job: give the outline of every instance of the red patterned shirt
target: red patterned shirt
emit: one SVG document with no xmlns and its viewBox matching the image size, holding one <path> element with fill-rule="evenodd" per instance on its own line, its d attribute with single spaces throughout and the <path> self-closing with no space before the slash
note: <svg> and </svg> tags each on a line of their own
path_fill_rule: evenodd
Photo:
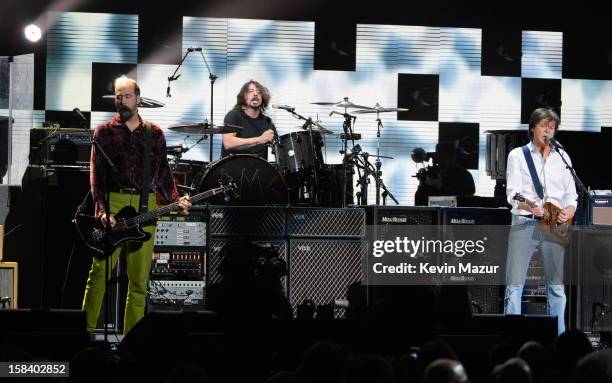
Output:
<svg viewBox="0 0 612 383">
<path fill-rule="evenodd" d="M 129 188 L 140 191 L 143 179 L 145 136 L 145 131 L 142 119 L 139 115 L 140 124 L 132 133 L 116 114 L 112 119 L 98 126 L 95 131 L 94 138 L 114 164 L 119 173 L 114 173 L 101 153 L 97 153 L 95 146 L 92 147 L 90 163 L 90 178 L 91 190 L 97 217 L 105 212 L 104 203 L 106 190 L 105 183 L 105 174 L 108 174 L 108 190 L 113 191 L 118 191 L 123 188 Z M 151 169 L 149 174 L 150 184 L 149 190 L 156 193 L 161 203 L 175 202 L 180 196 L 175 185 L 167 158 L 165 137 L 160 127 L 150 122 L 151 128 L 151 148 L 150 163 Z"/>
</svg>

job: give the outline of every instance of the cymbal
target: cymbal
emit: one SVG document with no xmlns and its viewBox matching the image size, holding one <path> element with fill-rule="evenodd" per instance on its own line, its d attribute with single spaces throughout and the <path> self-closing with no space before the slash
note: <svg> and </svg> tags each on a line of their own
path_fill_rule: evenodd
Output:
<svg viewBox="0 0 612 383">
<path fill-rule="evenodd" d="M 313 132 L 317 132 L 321 134 L 331 135 L 335 135 L 336 133 L 328 129 L 321 127 L 319 128 L 313 128 L 312 130 Z"/>
<path fill-rule="evenodd" d="M 195 134 L 216 134 L 237 133 L 243 129 L 241 126 L 229 124 L 223 125 L 214 125 L 207 123 L 198 123 L 194 124 L 179 124 L 167 127 L 168 129 L 178 133 Z"/>
<path fill-rule="evenodd" d="M 376 105 L 367 109 L 353 111 L 353 113 L 358 114 L 376 113 L 393 112 L 398 112 L 407 111 L 410 109 L 404 108 L 387 108 L 383 107 L 377 103 L 376 104 Z"/>
<path fill-rule="evenodd" d="M 310 104 L 328 106 L 343 108 L 347 108 L 368 109 L 372 109 L 369 107 L 355 104 L 348 100 L 348 97 L 344 97 L 342 101 L 336 102 L 313 102 Z"/>
<path fill-rule="evenodd" d="M 165 104 L 156 100 L 144 97 L 141 97 L 141 101 L 139 105 L 140 108 L 156 108 L 163 107 L 166 105 Z M 114 105 L 115 101 L 115 95 L 105 95 L 101 97 L 105 101 Z"/>
</svg>

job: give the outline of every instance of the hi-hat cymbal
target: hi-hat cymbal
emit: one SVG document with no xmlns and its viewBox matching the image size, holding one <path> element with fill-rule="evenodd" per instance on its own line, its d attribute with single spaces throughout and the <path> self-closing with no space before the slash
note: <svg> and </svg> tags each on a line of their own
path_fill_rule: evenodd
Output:
<svg viewBox="0 0 612 383">
<path fill-rule="evenodd" d="M 383 107 L 378 103 L 376 103 L 374 107 L 370 107 L 366 109 L 353 111 L 353 113 L 358 114 L 375 113 L 394 112 L 398 112 L 407 111 L 410 109 L 404 108 L 387 108 Z"/>
<path fill-rule="evenodd" d="M 198 123 L 194 124 L 179 124 L 168 127 L 168 129 L 178 133 L 195 134 L 214 134 L 237 133 L 243 129 L 241 126 L 229 124 L 223 125 L 214 125 L 207 123 Z"/>
<path fill-rule="evenodd" d="M 141 97 L 141 101 L 139 105 L 140 108 L 156 108 L 163 107 L 166 105 L 165 104 L 156 100 L 144 97 Z M 115 101 L 115 95 L 105 95 L 101 97 L 103 98 L 102 99 L 107 102 L 114 105 Z"/>
<path fill-rule="evenodd" d="M 370 109 L 372 109 L 369 107 L 355 104 L 348 100 L 348 97 L 344 97 L 342 101 L 336 102 L 312 102 L 311 104 L 319 105 L 336 107 L 343 108 Z"/>
</svg>

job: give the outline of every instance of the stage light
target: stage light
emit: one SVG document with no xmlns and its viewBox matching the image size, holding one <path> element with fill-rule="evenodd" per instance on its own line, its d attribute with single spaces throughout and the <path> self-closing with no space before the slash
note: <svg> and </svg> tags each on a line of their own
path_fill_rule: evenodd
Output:
<svg viewBox="0 0 612 383">
<path fill-rule="evenodd" d="M 36 42 L 41 39 L 42 34 L 41 29 L 37 25 L 31 24 L 26 27 L 25 27 L 24 31 L 26 39 L 31 42 Z"/>
</svg>

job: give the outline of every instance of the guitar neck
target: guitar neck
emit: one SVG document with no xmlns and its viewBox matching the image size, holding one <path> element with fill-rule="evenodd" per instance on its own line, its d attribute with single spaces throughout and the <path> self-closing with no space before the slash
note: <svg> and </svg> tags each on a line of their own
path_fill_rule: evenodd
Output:
<svg viewBox="0 0 612 383">
<path fill-rule="evenodd" d="M 178 201 L 173 203 L 169 204 L 152 211 L 147 212 L 132 218 L 127 226 L 138 225 L 156 219 L 161 216 L 180 209 Z M 190 197 L 190 202 L 194 204 L 202 200 L 223 192 L 228 188 L 222 187 L 218 188 L 209 190 L 195 195 Z"/>
<path fill-rule="evenodd" d="M 531 208 L 533 208 L 537 206 L 537 205 L 535 202 L 531 201 L 523 196 L 519 193 L 516 193 L 513 198 L 513 199 L 526 204 Z"/>
<path fill-rule="evenodd" d="M 522 202 L 523 202 L 529 206 L 531 208 L 533 208 L 537 206 L 538 205 L 534 202 L 530 200 L 525 198 Z"/>
</svg>

